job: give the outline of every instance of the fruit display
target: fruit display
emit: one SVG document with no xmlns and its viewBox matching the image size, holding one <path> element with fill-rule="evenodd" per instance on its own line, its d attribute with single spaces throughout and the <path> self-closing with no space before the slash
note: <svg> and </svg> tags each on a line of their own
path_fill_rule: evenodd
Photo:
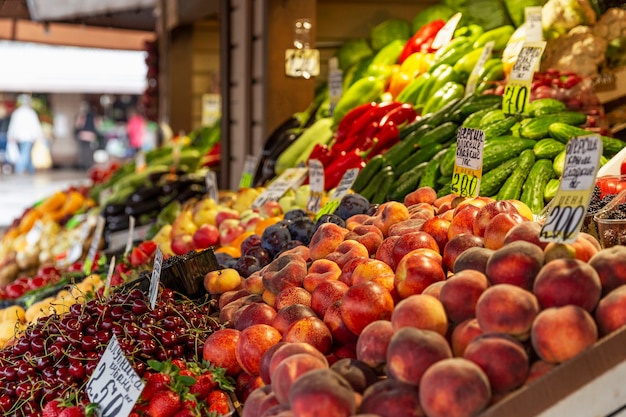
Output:
<svg viewBox="0 0 626 417">
<path fill-rule="evenodd" d="M 524 114 L 506 110 L 501 92 L 507 72 L 501 56 L 521 20 L 520 6 L 508 1 L 480 1 L 499 14 L 487 23 L 474 6 L 449 0 L 416 17 L 419 27 L 397 18 L 374 27 L 370 40 L 353 41 L 339 51 L 340 65 L 345 72 L 343 96 L 331 110 L 327 91 L 320 90 L 310 108 L 293 116 L 268 137 L 251 186 L 232 191 L 207 189 L 207 169 L 216 165 L 219 125 L 203 129 L 145 154 L 145 167 L 140 159 L 90 173 L 92 185 L 56 194 L 27 211 L 5 235 L 0 272 L 11 276 L 0 284 L 0 410 L 6 416 L 97 415 L 103 411 L 102 392 L 95 395 L 88 385 L 116 340 L 129 364 L 125 373 L 142 381 L 129 415 L 136 417 L 230 416 L 249 417 L 378 416 L 472 417 L 487 412 L 523 390 L 533 390 L 541 376 L 563 368 L 625 328 L 626 289 L 622 228 L 601 229 L 602 221 L 624 221 L 623 176 L 598 177 L 582 228 L 570 244 L 539 240 L 544 210 L 559 188 L 570 138 L 601 131 L 602 111 L 581 94 L 592 94 L 582 76 L 555 70 L 537 73 Z M 459 129 L 481 129 L 485 135 L 479 196 L 463 198 L 451 192 Z M 310 178 L 268 197 L 280 174 L 314 160 L 323 163 L 324 185 L 317 214 L 308 208 L 315 180 Z M 129 239 L 125 252 L 111 249 L 112 238 L 128 232 L 131 216 L 148 229 L 145 236 Z M 437 37 L 458 5 L 465 13 L 449 42 L 439 46 Z M 619 139 L 600 134 L 605 161 L 626 146 Z M 487 43 L 493 42 L 493 53 L 474 77 L 470 77 Z M 102 243 L 91 245 L 98 214 L 105 219 Z M 359 171 L 351 185 L 343 184 L 345 172 L 356 167 Z M 44 242 L 62 234 L 68 242 L 60 248 Z M 77 243 L 83 254 L 73 263 L 66 258 Z"/>
</svg>

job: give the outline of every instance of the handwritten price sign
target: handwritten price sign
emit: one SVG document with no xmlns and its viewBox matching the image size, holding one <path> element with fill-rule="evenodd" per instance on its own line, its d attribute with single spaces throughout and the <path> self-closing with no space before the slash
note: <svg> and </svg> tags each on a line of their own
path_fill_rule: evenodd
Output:
<svg viewBox="0 0 626 417">
<path fill-rule="evenodd" d="M 546 42 L 526 42 L 522 47 L 510 74 L 504 93 L 503 100 L 503 111 L 508 114 L 523 114 L 529 102 L 530 92 L 533 76 L 538 66 L 545 47 Z"/>
<path fill-rule="evenodd" d="M 318 220 L 322 215 L 327 214 L 332 214 L 336 210 L 340 203 L 342 198 L 351 188 L 360 170 L 357 168 L 353 168 L 346 171 L 341 180 L 339 185 L 335 190 L 333 194 L 327 201 L 321 209 L 315 216 L 315 220 Z"/>
<path fill-rule="evenodd" d="M 602 153 L 602 142 L 597 134 L 571 138 L 566 147 L 566 162 L 559 189 L 553 200 L 550 204 L 547 218 L 540 232 L 540 240 L 549 242 L 568 243 L 574 242 L 581 228 L 594 187 L 596 174 Z"/>
<path fill-rule="evenodd" d="M 463 197 L 478 197 L 480 189 L 480 183 L 482 176 L 482 168 L 483 152 L 485 137 L 484 131 L 477 129 L 465 128 L 461 127 L 457 133 L 457 143 L 456 156 L 451 186 L 451 191 L 456 194 Z"/>
</svg>

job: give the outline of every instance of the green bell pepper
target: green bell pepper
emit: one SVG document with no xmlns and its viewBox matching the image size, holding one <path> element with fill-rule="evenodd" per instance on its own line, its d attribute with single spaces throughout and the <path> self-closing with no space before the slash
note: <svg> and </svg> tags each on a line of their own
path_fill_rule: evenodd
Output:
<svg viewBox="0 0 626 417">
<path fill-rule="evenodd" d="M 438 90 L 449 81 L 459 81 L 458 75 L 454 70 L 452 66 L 447 64 L 442 64 L 432 72 L 430 77 L 427 82 L 425 82 L 416 99 L 415 104 L 419 106 L 424 105 L 431 95 Z"/>
<path fill-rule="evenodd" d="M 403 103 L 410 103 L 415 104 L 421 90 L 427 81 L 431 78 L 431 74 L 427 72 L 421 74 L 413 80 L 400 92 L 395 100 Z"/>
<path fill-rule="evenodd" d="M 477 63 L 481 56 L 483 52 L 483 48 L 479 48 L 473 50 L 462 57 L 454 64 L 453 68 L 455 72 L 459 75 L 460 80 L 466 83 L 470 75 Z"/>
<path fill-rule="evenodd" d="M 464 97 L 465 87 L 461 83 L 450 81 L 437 90 L 432 95 L 428 100 L 424 106 L 421 113 L 423 116 L 429 114 L 434 113 L 443 107 L 447 103 L 456 99 L 460 99 Z"/>
<path fill-rule="evenodd" d="M 374 57 L 367 70 L 367 75 L 371 76 L 387 78 L 391 75 L 392 65 L 396 64 L 401 53 L 404 48 L 405 41 L 398 39 L 396 39 L 378 51 L 378 52 Z"/>
<path fill-rule="evenodd" d="M 509 25 L 505 25 L 485 32 L 479 36 L 476 40 L 473 45 L 474 48 L 481 48 L 485 46 L 489 41 L 494 41 L 493 51 L 500 51 L 504 50 L 509 39 L 512 35 L 515 30 L 513 26 Z"/>
<path fill-rule="evenodd" d="M 335 128 L 348 111 L 361 104 L 372 101 L 378 101 L 385 88 L 385 81 L 378 77 L 369 76 L 360 79 L 352 84 L 338 102 L 334 109 L 332 117 L 333 119 L 333 126 Z"/>
</svg>

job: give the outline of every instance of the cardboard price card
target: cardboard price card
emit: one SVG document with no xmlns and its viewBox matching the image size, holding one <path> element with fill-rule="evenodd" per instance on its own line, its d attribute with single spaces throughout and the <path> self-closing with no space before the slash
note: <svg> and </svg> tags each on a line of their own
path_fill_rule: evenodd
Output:
<svg viewBox="0 0 626 417">
<path fill-rule="evenodd" d="M 529 103 L 530 93 L 534 73 L 538 67 L 542 55 L 545 48 L 546 42 L 543 41 L 539 42 L 525 42 L 520 51 L 508 79 L 503 96 L 503 111 L 508 114 L 524 114 Z"/>
<path fill-rule="evenodd" d="M 290 189 L 297 189 L 304 180 L 308 172 L 308 168 L 304 167 L 305 168 L 290 168 L 285 170 L 278 178 L 274 180 L 264 192 L 256 198 L 252 204 L 252 208 L 260 208 L 268 201 L 277 201 Z"/>
<path fill-rule="evenodd" d="M 324 191 L 324 168 L 322 164 L 319 160 L 309 160 L 309 174 L 310 194 L 306 209 L 308 212 L 315 213 L 320 209 L 322 196 Z"/>
<path fill-rule="evenodd" d="M 90 274 L 103 233 L 104 228 L 105 220 L 103 216 L 98 216 L 97 220 L 96 227 L 88 253 L 84 263 L 83 271 L 86 276 Z"/>
<path fill-rule="evenodd" d="M 332 214 L 336 210 L 340 203 L 342 198 L 351 188 L 360 170 L 357 168 L 351 168 L 344 174 L 339 184 L 331 196 L 324 205 L 317 213 L 314 220 L 318 220 L 322 215 L 327 214 Z"/>
<path fill-rule="evenodd" d="M 526 41 L 531 42 L 538 42 L 543 41 L 542 12 L 542 6 L 533 6 L 529 7 L 525 7 L 525 19 L 526 37 Z"/>
<path fill-rule="evenodd" d="M 130 363 L 124 355 L 115 335 L 113 335 L 103 355 L 86 385 L 85 390 L 90 401 L 98 405 L 98 415 L 102 417 L 125 417 L 129 416 L 144 387 L 142 380 L 137 374 Z"/>
<path fill-rule="evenodd" d="M 320 71 L 320 54 L 318 49 L 312 49 L 306 48 L 304 49 L 287 49 L 285 53 L 285 72 L 287 76 L 294 77 L 299 77 L 307 79 L 319 75 Z"/>
<path fill-rule="evenodd" d="M 338 58 L 332 56 L 329 60 L 328 84 L 330 105 L 329 112 L 331 116 L 336 105 L 339 101 L 343 93 L 343 72 L 339 69 L 338 64 Z"/>
<path fill-rule="evenodd" d="M 158 287 L 160 280 L 161 271 L 163 259 L 163 254 L 159 247 L 157 246 L 153 268 L 151 276 L 149 292 L 148 296 L 150 301 L 151 308 L 154 309 L 156 301 L 158 294 Z"/>
<path fill-rule="evenodd" d="M 490 41 L 485 44 L 482 52 L 480 57 L 473 69 L 468 79 L 467 85 L 466 87 L 465 96 L 468 96 L 474 93 L 479 79 L 479 76 L 483 70 L 487 61 L 491 58 L 494 45 L 495 45 L 495 41 Z"/>
<path fill-rule="evenodd" d="M 559 189 L 548 207 L 548 214 L 540 232 L 540 240 L 546 242 L 571 243 L 575 241 L 580 230 L 592 195 L 597 171 L 602 153 L 602 141 L 597 134 L 571 138 L 567 145 L 565 165 Z"/>
<path fill-rule="evenodd" d="M 216 202 L 218 202 L 218 192 L 217 177 L 215 171 L 209 169 L 206 174 L 205 181 L 207 192 L 207 196 L 212 199 Z"/>
<path fill-rule="evenodd" d="M 248 188 L 252 186 L 253 181 L 256 170 L 256 167 L 258 162 L 258 158 L 253 155 L 248 155 L 245 160 L 244 164 L 244 168 L 241 176 L 239 184 L 239 188 Z"/>
<path fill-rule="evenodd" d="M 461 127 L 457 133 L 457 145 L 455 162 L 451 185 L 451 190 L 453 193 L 463 197 L 478 197 L 480 189 L 480 183 L 482 176 L 482 171 L 483 151 L 485 139 L 485 133 L 481 130 Z"/>
</svg>

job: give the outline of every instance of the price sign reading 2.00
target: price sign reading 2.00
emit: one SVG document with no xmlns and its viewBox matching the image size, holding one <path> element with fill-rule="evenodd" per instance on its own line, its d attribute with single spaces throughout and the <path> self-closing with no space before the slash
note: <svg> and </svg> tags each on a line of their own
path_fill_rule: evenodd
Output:
<svg viewBox="0 0 626 417">
<path fill-rule="evenodd" d="M 484 131 L 478 129 L 464 128 L 460 128 L 457 133 L 457 143 L 455 163 L 451 185 L 451 190 L 453 193 L 463 197 L 477 197 L 480 189 L 480 182 L 482 175 L 482 164 L 485 135 Z"/>
<path fill-rule="evenodd" d="M 545 47 L 545 42 L 526 42 L 522 47 L 513 66 L 506 85 L 503 98 L 503 111 L 508 114 L 520 114 L 524 113 L 529 102 L 530 92 L 534 73 L 538 66 Z"/>
</svg>

